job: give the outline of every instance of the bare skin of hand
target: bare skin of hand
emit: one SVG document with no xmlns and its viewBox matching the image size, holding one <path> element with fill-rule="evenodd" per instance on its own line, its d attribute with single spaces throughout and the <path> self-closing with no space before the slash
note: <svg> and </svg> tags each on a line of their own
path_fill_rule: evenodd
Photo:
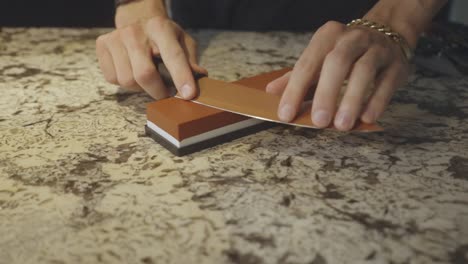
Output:
<svg viewBox="0 0 468 264">
<path fill-rule="evenodd" d="M 395 90 L 407 81 L 409 66 L 399 46 L 383 34 L 365 27 L 349 27 L 337 22 L 329 22 L 316 32 L 291 72 L 267 85 L 267 91 L 282 95 L 278 110 L 278 116 L 283 121 L 288 122 L 294 119 L 309 89 L 315 89 L 311 115 L 312 122 L 319 128 L 324 128 L 333 124 L 340 130 L 346 131 L 352 129 L 358 119 L 366 123 L 374 123 L 383 113 Z M 142 0 L 118 8 L 116 16 L 116 30 L 101 36 L 96 40 L 96 50 L 100 66 L 107 81 L 126 88 L 139 91 L 143 90 L 156 99 L 166 98 L 169 94 L 153 62 L 153 57 L 160 55 L 169 71 L 177 89 L 184 99 L 192 99 L 196 93 L 196 86 L 192 71 L 207 74 L 206 70 L 197 64 L 196 43 L 181 27 L 168 18 L 163 0 Z M 447 0 L 380 0 L 364 18 L 389 26 L 406 38 L 412 48 L 416 47 L 417 38 Z M 345 80 L 348 80 L 347 88 L 338 106 L 340 91 Z M 366 97 L 369 86 L 373 88 L 370 97 Z"/>
<path fill-rule="evenodd" d="M 374 123 L 383 113 L 396 89 L 405 84 L 409 74 L 409 64 L 399 45 L 383 34 L 374 30 L 362 26 L 350 27 L 337 22 L 329 22 L 317 30 L 295 65 L 292 71 L 272 82 L 266 88 L 267 92 L 281 95 L 281 99 L 278 109 L 278 117 L 285 122 L 289 122 L 293 120 L 300 108 L 305 96 L 310 89 L 315 89 L 311 113 L 312 122 L 319 128 L 324 128 L 333 124 L 337 129 L 344 131 L 351 130 L 359 119 L 366 123 Z M 443 0 L 380 0 L 364 18 L 389 26 L 404 37 L 413 49 L 416 45 L 418 37 L 430 23 L 433 17 L 447 1 Z M 348 83 L 341 102 L 339 100 L 341 90 L 346 79 Z M 369 89 L 372 89 L 368 99 Z"/>
<path fill-rule="evenodd" d="M 121 21 L 116 20 L 117 28 L 111 32 L 100 36 L 96 42 L 96 51 L 100 67 L 106 80 L 111 83 L 130 90 L 146 92 L 156 100 L 170 96 L 169 91 L 165 86 L 153 61 L 153 57 L 161 56 L 170 74 L 179 93 L 186 99 L 192 99 L 196 93 L 196 86 L 192 71 L 208 74 L 206 70 L 197 64 L 197 46 L 195 40 L 191 37 L 178 25 L 167 17 L 166 13 L 156 12 L 148 12 L 144 2 L 132 4 L 128 7 L 118 7 L 133 9 L 123 15 Z M 145 18 L 140 16 L 146 11 Z"/>
<path fill-rule="evenodd" d="M 283 95 L 278 110 L 278 116 L 282 121 L 289 122 L 295 117 L 300 108 L 304 98 L 309 89 L 315 88 L 311 116 L 313 123 L 320 128 L 328 127 L 333 121 L 336 128 L 344 131 L 352 129 L 359 118 L 366 123 L 374 123 L 384 111 L 396 88 L 405 83 L 409 72 L 409 65 L 399 46 L 382 33 L 363 27 L 347 27 L 343 24 L 336 22 L 328 22 L 317 31 L 295 65 L 292 71 L 271 83 L 267 87 L 267 92 Z M 342 99 L 338 106 L 338 99 L 345 80 L 349 81 Z M 365 102 L 368 88 L 373 87 L 374 91 L 368 101 Z"/>
</svg>

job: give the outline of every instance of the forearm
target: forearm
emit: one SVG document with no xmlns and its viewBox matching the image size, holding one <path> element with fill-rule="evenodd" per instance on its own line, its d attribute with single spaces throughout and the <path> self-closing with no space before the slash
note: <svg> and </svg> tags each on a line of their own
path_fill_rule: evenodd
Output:
<svg viewBox="0 0 468 264">
<path fill-rule="evenodd" d="M 430 23 L 433 18 L 444 5 L 446 4 L 447 0 L 380 0 L 365 16 L 364 18 L 377 22 L 388 25 L 394 30 L 399 33 L 408 41 L 409 44 L 413 49 L 416 45 L 419 37 Z"/>
<path fill-rule="evenodd" d="M 139 0 L 123 5 L 119 6 L 116 11 L 115 20 L 116 27 L 119 28 L 139 21 L 143 19 L 150 18 L 156 16 L 168 17 L 168 15 L 165 4 L 165 0 Z"/>
</svg>

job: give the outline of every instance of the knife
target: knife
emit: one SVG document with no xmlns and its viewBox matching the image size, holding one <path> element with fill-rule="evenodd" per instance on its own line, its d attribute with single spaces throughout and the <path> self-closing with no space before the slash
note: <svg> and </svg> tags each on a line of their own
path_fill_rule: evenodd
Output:
<svg viewBox="0 0 468 264">
<path fill-rule="evenodd" d="M 191 102 L 249 117 L 271 122 L 301 127 L 317 129 L 319 128 L 312 123 L 310 116 L 311 108 L 311 101 L 305 102 L 295 119 L 291 122 L 282 122 L 277 116 L 277 110 L 281 97 L 277 95 L 268 93 L 241 85 L 221 81 L 208 78 L 206 75 L 194 72 L 194 77 L 198 86 L 198 94 Z M 376 124 L 368 124 L 358 121 L 352 131 L 367 132 L 374 132 L 383 131 L 383 128 Z M 155 62 L 165 83 L 172 83 L 172 80 L 160 57 L 156 57 Z M 176 93 L 175 97 L 182 99 L 180 95 Z M 334 130 L 333 124 L 329 128 Z"/>
</svg>

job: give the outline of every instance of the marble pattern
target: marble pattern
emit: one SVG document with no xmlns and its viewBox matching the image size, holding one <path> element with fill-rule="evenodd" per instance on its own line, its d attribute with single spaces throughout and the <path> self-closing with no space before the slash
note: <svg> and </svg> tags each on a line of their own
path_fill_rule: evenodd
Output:
<svg viewBox="0 0 468 264">
<path fill-rule="evenodd" d="M 366 134 L 319 131 L 281 126 L 182 158 L 176 157 L 144 135 L 145 104 L 152 100 L 143 94 L 130 94 L 106 83 L 98 68 L 94 52 L 95 37 L 109 29 L 15 29 L 3 28 L 0 35 L 0 263 L 312 263 L 468 263 L 468 77 L 453 78 L 417 68 L 408 85 L 397 92 L 382 122 L 386 129 L 383 133 Z M 200 41 L 201 62 L 214 78 L 230 81 L 294 64 L 311 35 L 302 33 L 264 33 L 197 31 L 192 34 Z"/>
</svg>

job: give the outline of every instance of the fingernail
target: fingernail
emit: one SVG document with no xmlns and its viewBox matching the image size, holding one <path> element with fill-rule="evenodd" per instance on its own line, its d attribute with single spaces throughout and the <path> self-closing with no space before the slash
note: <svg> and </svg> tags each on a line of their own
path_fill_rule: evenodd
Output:
<svg viewBox="0 0 468 264">
<path fill-rule="evenodd" d="M 338 129 L 343 130 L 348 130 L 352 128 L 353 124 L 353 123 L 349 114 L 345 112 L 339 112 L 335 120 L 335 125 Z"/>
<path fill-rule="evenodd" d="M 279 112 L 278 115 L 281 121 L 286 122 L 290 122 L 294 117 L 294 111 L 293 107 L 287 104 L 281 107 Z"/>
<path fill-rule="evenodd" d="M 329 113 L 327 111 L 321 110 L 319 110 L 314 112 L 312 120 L 314 124 L 315 125 L 319 127 L 326 127 L 329 125 L 331 117 Z"/>
<path fill-rule="evenodd" d="M 189 99 L 191 97 L 192 91 L 192 87 L 191 89 L 190 85 L 186 84 L 181 87 L 180 92 L 183 98 Z"/>
</svg>

